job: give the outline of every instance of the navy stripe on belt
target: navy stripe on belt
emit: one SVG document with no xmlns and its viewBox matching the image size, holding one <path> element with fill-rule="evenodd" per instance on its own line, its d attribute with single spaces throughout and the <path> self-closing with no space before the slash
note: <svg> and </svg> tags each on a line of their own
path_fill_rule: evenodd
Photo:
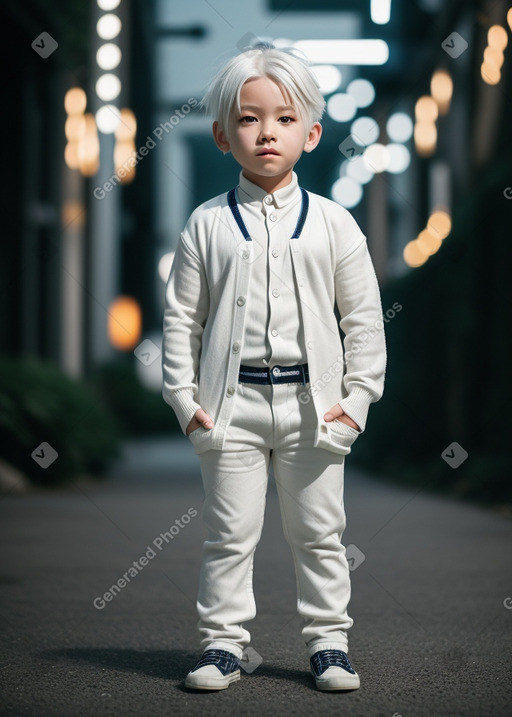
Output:
<svg viewBox="0 0 512 717">
<path fill-rule="evenodd" d="M 240 365 L 239 377 L 238 382 L 241 383 L 267 384 L 294 383 L 298 383 L 305 384 L 309 382 L 309 378 L 308 363 L 291 366 L 275 366 L 271 369 L 262 367 L 252 367 L 244 365 Z"/>
</svg>

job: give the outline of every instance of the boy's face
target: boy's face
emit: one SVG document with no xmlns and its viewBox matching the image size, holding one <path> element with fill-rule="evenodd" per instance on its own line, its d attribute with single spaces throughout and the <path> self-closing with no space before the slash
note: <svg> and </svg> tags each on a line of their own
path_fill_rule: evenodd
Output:
<svg viewBox="0 0 512 717">
<path fill-rule="evenodd" d="M 229 141 L 216 122 L 213 126 L 214 138 L 220 149 L 225 152 L 230 151 L 243 169 L 244 176 L 268 192 L 272 192 L 290 183 L 293 168 L 303 151 L 310 152 L 317 146 L 321 135 L 321 124 L 315 123 L 311 129 L 305 126 L 298 112 L 292 105 L 291 100 L 272 79 L 265 77 L 249 79 L 243 86 L 240 95 L 240 113 L 235 109 L 230 118 L 228 131 Z"/>
</svg>

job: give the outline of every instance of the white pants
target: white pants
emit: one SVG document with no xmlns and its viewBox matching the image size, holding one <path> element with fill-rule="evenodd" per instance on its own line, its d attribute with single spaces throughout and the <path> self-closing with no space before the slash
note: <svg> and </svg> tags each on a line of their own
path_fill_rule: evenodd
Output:
<svg viewBox="0 0 512 717">
<path fill-rule="evenodd" d="M 340 649 L 347 652 L 347 631 L 354 622 L 346 613 L 350 597 L 350 572 L 341 539 L 346 523 L 343 500 L 344 478 L 344 456 L 313 446 L 316 418 L 313 403 L 303 404 L 298 397 L 305 386 L 301 384 L 265 385 L 238 383 L 233 413 L 224 448 L 199 454 L 205 497 L 202 516 L 209 534 L 203 546 L 198 599 L 199 627 L 202 648 L 215 647 L 229 650 L 240 656 L 250 642 L 250 634 L 243 624 L 256 616 L 256 606 L 253 591 L 253 557 L 262 531 L 269 467 L 271 458 L 279 498 L 283 530 L 294 560 L 298 595 L 297 609 L 304 621 L 302 634 L 310 656 L 319 649 Z"/>
</svg>

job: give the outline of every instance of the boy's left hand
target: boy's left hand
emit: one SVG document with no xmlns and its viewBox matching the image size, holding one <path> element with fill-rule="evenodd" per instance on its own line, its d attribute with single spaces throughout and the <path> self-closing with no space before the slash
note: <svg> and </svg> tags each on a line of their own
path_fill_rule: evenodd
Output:
<svg viewBox="0 0 512 717">
<path fill-rule="evenodd" d="M 357 423 L 350 418 L 343 410 L 339 404 L 335 404 L 329 411 L 324 414 L 324 419 L 327 423 L 335 419 L 338 419 L 343 422 L 360 432 L 361 430 Z"/>
</svg>

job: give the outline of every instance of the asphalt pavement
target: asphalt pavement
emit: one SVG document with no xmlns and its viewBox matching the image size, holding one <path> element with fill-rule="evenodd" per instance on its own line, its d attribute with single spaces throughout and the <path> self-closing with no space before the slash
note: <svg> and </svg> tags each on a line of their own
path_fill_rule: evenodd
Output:
<svg viewBox="0 0 512 717">
<path fill-rule="evenodd" d="M 495 512 L 429 493 L 426 489 L 393 487 L 353 468 L 347 458 L 345 494 L 347 521 L 344 542 L 352 559 L 352 598 L 348 612 L 355 622 L 349 634 L 349 656 L 361 679 L 361 689 L 345 693 L 320 693 L 315 687 L 300 631 L 292 558 L 281 529 L 277 493 L 271 472 L 264 530 L 255 558 L 254 583 L 258 614 L 249 624 L 254 659 L 237 682 L 224 691 L 199 693 L 184 689 L 183 679 L 200 655 L 195 602 L 204 529 L 201 520 L 202 490 L 198 460 L 188 439 L 181 437 L 130 442 L 107 480 L 97 483 L 78 481 L 68 487 L 0 497 L 1 560 L 0 565 L 0 604 L 3 628 L 0 643 L 0 715 L 40 716 L 181 715 L 344 715 L 348 717 L 503 716 L 512 714 L 511 647 L 512 619 L 511 520 Z"/>
</svg>

